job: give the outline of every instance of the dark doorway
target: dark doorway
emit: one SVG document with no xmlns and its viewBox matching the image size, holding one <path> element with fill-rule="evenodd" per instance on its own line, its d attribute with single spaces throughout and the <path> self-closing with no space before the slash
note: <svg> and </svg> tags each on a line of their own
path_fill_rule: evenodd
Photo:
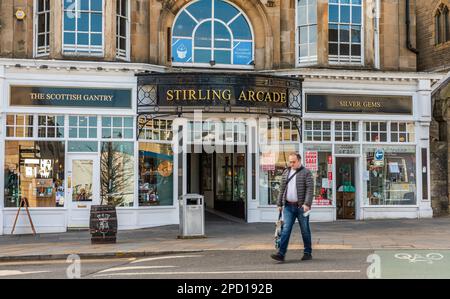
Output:
<svg viewBox="0 0 450 299">
<path fill-rule="evenodd" d="M 188 154 L 188 173 L 189 175 L 187 188 L 189 193 L 197 193 L 202 194 L 205 198 L 205 203 L 207 208 L 213 209 L 241 219 L 246 219 L 247 180 L 246 153 L 217 153 L 209 154 L 204 152 L 201 154 Z"/>
<path fill-rule="evenodd" d="M 356 219 L 355 212 L 356 193 L 355 180 L 355 158 L 337 157 L 336 160 L 336 199 L 337 219 Z"/>
</svg>

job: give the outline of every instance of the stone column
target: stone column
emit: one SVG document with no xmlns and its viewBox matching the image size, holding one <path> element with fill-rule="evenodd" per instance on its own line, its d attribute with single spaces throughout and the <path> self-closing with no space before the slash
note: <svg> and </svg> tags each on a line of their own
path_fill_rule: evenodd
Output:
<svg viewBox="0 0 450 299">
<path fill-rule="evenodd" d="M 18 9 L 22 9 L 25 12 L 26 16 L 23 20 L 19 20 L 14 16 L 13 17 L 12 39 L 13 49 L 12 48 L 14 58 L 31 58 L 33 51 L 33 12 L 32 5 L 33 4 L 29 5 L 28 0 L 15 0 L 13 9 L 12 13 L 14 15 Z"/>
<path fill-rule="evenodd" d="M 295 25 L 295 15 L 296 17 L 295 9 L 297 0 L 284 0 L 280 1 L 276 1 L 279 6 L 279 10 L 275 8 L 266 8 L 273 23 L 274 44 L 273 65 L 274 68 L 291 68 L 295 66 L 295 34 L 296 30 Z M 277 39 L 278 35 L 280 39 Z"/>
<path fill-rule="evenodd" d="M 419 218 L 430 218 L 434 215 L 431 206 L 431 197 L 428 191 L 423 189 L 424 184 L 422 183 L 423 171 L 426 171 L 427 187 L 431 185 L 430 170 L 430 134 L 431 112 L 431 84 L 430 80 L 419 80 L 417 94 L 417 98 L 415 103 L 417 114 L 417 120 L 415 128 L 416 130 L 416 140 L 418 145 L 416 151 L 418 158 L 416 161 L 419 163 L 418 168 L 417 189 L 417 202 L 419 206 Z M 426 163 L 422 169 L 422 165 L 425 162 L 422 158 L 422 151 L 424 148 L 427 152 Z M 427 193 L 427 197 L 423 195 Z"/>
<path fill-rule="evenodd" d="M 62 20 L 64 16 L 63 8 L 63 4 L 62 0 L 54 0 L 50 2 L 50 10 L 51 8 L 50 17 L 50 31 L 51 29 L 50 38 L 50 57 L 54 59 L 62 59 L 62 52 L 63 42 L 62 37 L 63 31 L 62 24 Z"/>
<path fill-rule="evenodd" d="M 4 196 L 4 178 L 0 182 L 0 190 L 3 190 L 0 193 L 0 236 L 3 235 L 3 218 Z M 0 140 L 2 140 L 0 143 L 0 166 L 1 176 L 4 177 L 4 145 L 3 147 L 5 132 L 3 131 L 3 124 L 0 129 Z M 5 94 L 4 90 L 5 86 L 4 84 L 5 74 L 5 67 L 0 64 L 0 93 Z M 6 104 L 6 102 L 2 96 L 2 100 L 0 102 L 0 112 L 4 111 L 4 107 Z M 4 123 L 4 114 L 0 113 L 0 124 Z"/>
<path fill-rule="evenodd" d="M 329 54 L 328 47 L 328 0 L 317 0 L 317 17 L 318 35 L 317 46 L 318 64 L 322 66 L 328 65 L 328 52 Z"/>
<path fill-rule="evenodd" d="M 117 11 L 116 1 L 105 1 L 104 14 L 104 29 L 103 27 L 104 35 L 104 57 L 106 61 L 111 61 L 115 60 L 116 54 L 116 34 L 117 30 L 116 25 L 117 20 L 116 19 L 116 9 Z"/>
</svg>

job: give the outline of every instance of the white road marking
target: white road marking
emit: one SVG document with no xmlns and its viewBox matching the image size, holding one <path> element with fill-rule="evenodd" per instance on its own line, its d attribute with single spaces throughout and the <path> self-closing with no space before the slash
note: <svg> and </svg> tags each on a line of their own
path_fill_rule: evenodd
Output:
<svg viewBox="0 0 450 299">
<path fill-rule="evenodd" d="M 158 260 L 172 259 L 181 258 L 189 258 L 204 257 L 201 255 L 185 255 L 181 256 L 167 256 L 150 258 L 146 258 L 137 260 L 130 263 L 131 264 L 146 262 Z"/>
<path fill-rule="evenodd" d="M 50 273 L 50 271 L 36 271 L 24 272 L 17 270 L 0 270 L 0 277 L 14 276 L 23 275 L 39 274 L 44 273 Z"/>
<path fill-rule="evenodd" d="M 67 262 L 64 258 L 64 260 L 48 260 L 26 261 L 4 262 L 0 262 L 0 267 L 9 266 L 14 266 L 35 265 L 40 265 L 61 264 L 67 264 Z M 92 263 L 103 263 L 122 262 L 126 261 L 130 262 L 136 260 L 136 258 L 112 258 L 110 259 L 81 259 L 81 260 L 83 264 Z"/>
<path fill-rule="evenodd" d="M 155 269 L 162 268 L 176 268 L 176 266 L 137 266 L 133 267 L 121 267 L 108 269 L 98 272 L 99 273 L 114 272 L 118 271 L 135 270 Z"/>
<path fill-rule="evenodd" d="M 151 275 L 213 275 L 236 274 L 287 274 L 322 273 L 360 273 L 360 270 L 302 270 L 304 271 L 298 270 L 300 271 L 225 271 L 203 272 L 154 272 L 132 273 L 119 273 L 107 274 L 95 275 L 95 277 L 114 276 L 128 276 Z"/>
</svg>

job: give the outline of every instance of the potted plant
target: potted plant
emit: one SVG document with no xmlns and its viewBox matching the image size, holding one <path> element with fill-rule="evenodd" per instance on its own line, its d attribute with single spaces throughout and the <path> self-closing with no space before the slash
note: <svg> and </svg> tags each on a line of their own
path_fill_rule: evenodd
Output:
<svg viewBox="0 0 450 299">
<path fill-rule="evenodd" d="M 109 142 L 103 144 L 100 164 L 101 172 L 100 176 L 101 180 L 101 188 L 100 192 L 101 198 L 101 205 L 91 205 L 90 224 L 91 240 L 92 244 L 116 243 L 118 226 L 116 207 L 123 204 L 125 200 L 125 191 L 131 182 L 133 174 L 126 166 L 131 164 L 131 159 L 129 155 L 123 153 L 117 143 Z"/>
</svg>

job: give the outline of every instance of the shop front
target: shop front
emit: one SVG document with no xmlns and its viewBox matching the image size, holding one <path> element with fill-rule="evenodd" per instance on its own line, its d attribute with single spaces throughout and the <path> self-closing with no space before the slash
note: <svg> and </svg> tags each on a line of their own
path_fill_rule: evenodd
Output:
<svg viewBox="0 0 450 299">
<path fill-rule="evenodd" d="M 1 162 L 4 179 L 0 183 L 3 191 L 1 197 L 3 218 L 1 222 L 3 234 L 10 234 L 21 200 L 25 200 L 29 207 L 32 220 L 38 233 L 63 232 L 69 229 L 89 228 L 90 206 L 110 202 L 120 209 L 135 208 L 135 181 L 134 177 L 136 140 L 135 117 L 136 80 L 133 73 L 106 75 L 92 71 L 81 75 L 76 71 L 72 74 L 59 70 L 23 70 L 19 68 L 5 68 L 5 78 L 3 86 L 2 123 Z M 15 233 L 31 233 L 28 217 L 24 212 L 19 215 Z"/>
<path fill-rule="evenodd" d="M 386 84 L 382 87 L 372 80 L 368 82 L 341 83 L 341 87 L 331 84 L 326 88 L 317 89 L 318 83 L 305 81 L 304 97 L 303 142 L 302 146 L 306 166 L 314 173 L 314 208 L 313 219 L 319 221 L 330 221 L 344 219 L 356 220 L 394 218 L 415 218 L 432 217 L 429 195 L 429 119 L 426 114 L 429 109 L 426 94 L 418 91 L 418 85 L 407 84 L 393 85 Z M 320 86 L 326 86 L 322 79 Z"/>
<path fill-rule="evenodd" d="M 282 172 L 288 165 L 288 153 L 300 150 L 301 130 L 301 79 L 252 74 L 182 73 L 138 75 L 138 120 L 139 142 L 139 197 L 148 205 L 156 207 L 166 205 L 176 206 L 179 196 L 189 193 L 204 195 L 206 208 L 211 211 L 239 218 L 248 222 L 260 222 L 272 217 L 276 210 L 273 206 L 279 193 L 279 186 Z M 168 169 L 167 174 L 161 169 Z"/>
</svg>

